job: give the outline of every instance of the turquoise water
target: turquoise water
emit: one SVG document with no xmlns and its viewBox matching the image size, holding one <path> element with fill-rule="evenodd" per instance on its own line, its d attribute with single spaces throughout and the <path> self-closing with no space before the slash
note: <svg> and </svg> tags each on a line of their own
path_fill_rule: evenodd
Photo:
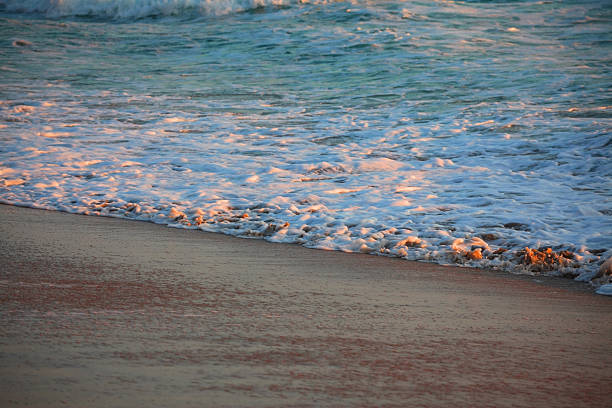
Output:
<svg viewBox="0 0 612 408">
<path fill-rule="evenodd" d="M 612 146 L 611 3 L 572 1 L 455 2 L 449 1 L 364 2 L 164 1 L 0 1 L 0 202 L 83 213 L 117 216 L 283 242 L 295 242 L 317 248 L 376 253 L 421 260 L 533 272 L 520 253 L 524 247 L 571 251 L 574 255 L 550 271 L 589 281 L 612 252 Z M 483 260 L 469 255 L 479 249 Z"/>
</svg>

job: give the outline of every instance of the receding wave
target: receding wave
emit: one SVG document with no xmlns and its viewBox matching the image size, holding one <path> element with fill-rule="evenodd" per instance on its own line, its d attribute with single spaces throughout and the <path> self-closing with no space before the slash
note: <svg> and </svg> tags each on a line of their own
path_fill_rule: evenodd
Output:
<svg viewBox="0 0 612 408">
<path fill-rule="evenodd" d="M 297 3 L 304 3 L 309 1 L 297 0 L 0 0 L 0 11 L 19 13 L 35 13 L 54 18 L 61 17 L 87 17 L 107 19 L 134 19 L 152 17 L 175 16 L 213 16 L 222 15 L 268 7 L 282 7 Z"/>
</svg>

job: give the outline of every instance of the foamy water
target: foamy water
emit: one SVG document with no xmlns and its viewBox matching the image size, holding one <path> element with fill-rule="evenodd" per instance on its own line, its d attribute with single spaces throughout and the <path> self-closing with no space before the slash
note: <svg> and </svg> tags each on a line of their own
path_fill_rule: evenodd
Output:
<svg viewBox="0 0 612 408">
<path fill-rule="evenodd" d="M 0 0 L 0 202 L 89 214 L 108 215 L 326 249 L 374 253 L 435 262 L 497 268 L 514 272 L 544 272 L 591 280 L 612 252 L 612 77 L 610 70 L 612 9 L 599 2 L 409 2 L 235 1 L 24 1 Z M 544 265 L 530 263 L 527 246 L 550 261 Z"/>
</svg>

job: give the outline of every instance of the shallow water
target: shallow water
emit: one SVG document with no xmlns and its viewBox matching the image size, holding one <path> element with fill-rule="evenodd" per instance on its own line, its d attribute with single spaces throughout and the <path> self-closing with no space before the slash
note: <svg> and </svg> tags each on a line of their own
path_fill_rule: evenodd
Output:
<svg viewBox="0 0 612 408">
<path fill-rule="evenodd" d="M 529 271 L 518 251 L 525 247 L 572 251 L 571 262 L 553 266 L 553 272 L 590 280 L 603 260 L 612 256 L 612 94 L 611 89 L 612 7 L 601 2 L 481 2 L 423 1 L 391 2 L 173 1 L 66 2 L 0 0 L 0 201 L 4 203 L 131 218 L 328 249 L 377 253 L 422 260 Z M 470 259 L 471 250 L 480 248 L 483 259 Z"/>
</svg>

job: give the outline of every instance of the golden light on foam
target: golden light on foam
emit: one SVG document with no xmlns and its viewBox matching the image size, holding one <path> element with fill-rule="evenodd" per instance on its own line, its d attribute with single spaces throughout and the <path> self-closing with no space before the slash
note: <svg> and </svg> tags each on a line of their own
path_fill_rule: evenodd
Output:
<svg viewBox="0 0 612 408">
<path fill-rule="evenodd" d="M 40 136 L 48 138 L 67 137 L 71 136 L 72 134 L 69 132 L 38 132 L 38 136 Z"/>
<path fill-rule="evenodd" d="M 143 164 L 138 162 L 132 161 L 126 161 L 121 164 L 121 167 L 141 166 L 145 166 Z M 98 160 L 97 162 L 99 162 Z M 95 164 L 94 162 L 93 164 Z"/>
<path fill-rule="evenodd" d="M 38 183 L 34 185 L 35 188 L 42 189 L 52 187 L 59 187 L 59 183 L 57 181 L 53 181 L 49 183 Z"/>
<path fill-rule="evenodd" d="M 391 205 L 393 207 L 409 206 L 413 203 L 410 200 L 406 199 L 400 199 L 402 200 L 397 200 L 392 202 Z"/>
<path fill-rule="evenodd" d="M 326 193 L 331 194 L 346 194 L 356 192 L 358 192 L 367 188 L 368 187 L 361 187 L 357 188 L 353 188 L 351 189 L 345 188 L 338 188 L 330 190 L 327 190 Z"/>
<path fill-rule="evenodd" d="M 396 193 L 405 192 L 412 192 L 417 191 L 422 189 L 421 187 L 409 186 L 399 186 L 401 187 L 397 187 L 395 190 Z"/>
<path fill-rule="evenodd" d="M 103 162 L 100 160 L 87 160 L 89 161 L 84 161 L 76 162 L 72 163 L 73 166 L 80 167 L 86 167 L 97 164 Z"/>
<path fill-rule="evenodd" d="M 20 185 L 26 182 L 22 179 L 13 179 L 11 180 L 3 180 L 3 183 L 5 187 Z"/>
<path fill-rule="evenodd" d="M 176 123 L 189 122 L 193 122 L 195 119 L 182 118 L 178 117 L 171 117 L 163 120 L 164 123 Z"/>
<path fill-rule="evenodd" d="M 13 108 L 13 111 L 16 113 L 31 113 L 35 111 L 35 107 L 34 106 L 24 105 L 18 105 Z"/>
</svg>

